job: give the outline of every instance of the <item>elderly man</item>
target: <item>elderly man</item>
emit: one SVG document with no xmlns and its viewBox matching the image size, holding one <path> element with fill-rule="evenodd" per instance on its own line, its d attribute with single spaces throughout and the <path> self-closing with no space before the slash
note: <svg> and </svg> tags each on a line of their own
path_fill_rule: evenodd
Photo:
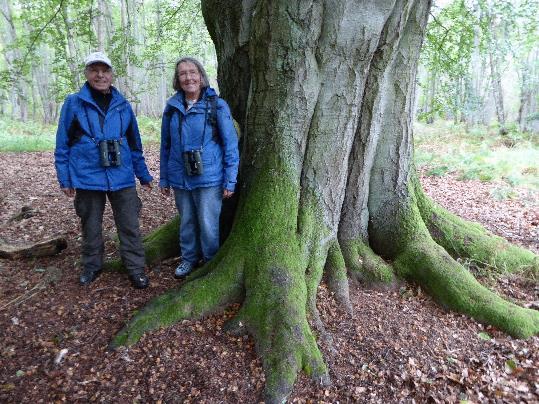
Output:
<svg viewBox="0 0 539 404">
<path fill-rule="evenodd" d="M 56 137 L 55 163 L 58 180 L 63 193 L 74 198 L 75 209 L 82 222 L 82 272 L 79 279 L 82 286 L 88 285 L 96 279 L 102 269 L 104 246 L 102 234 L 102 219 L 107 197 L 111 206 L 120 241 L 120 253 L 132 284 L 136 288 L 146 288 L 150 282 L 144 271 L 145 260 L 139 225 L 139 214 L 142 205 L 136 190 L 135 175 L 139 180 L 143 188 L 151 189 L 152 178 L 145 163 L 137 122 L 130 104 L 112 85 L 113 75 L 111 60 L 101 52 L 93 52 L 85 59 L 85 72 L 86 81 L 78 93 L 68 95 L 63 104 Z"/>
</svg>

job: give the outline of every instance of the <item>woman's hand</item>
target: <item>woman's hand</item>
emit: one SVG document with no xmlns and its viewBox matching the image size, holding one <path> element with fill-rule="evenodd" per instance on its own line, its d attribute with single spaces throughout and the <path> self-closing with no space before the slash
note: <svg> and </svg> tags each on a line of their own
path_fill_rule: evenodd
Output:
<svg viewBox="0 0 539 404">
<path fill-rule="evenodd" d="M 162 195 L 167 196 L 171 195 L 170 194 L 170 188 L 166 187 L 167 188 L 163 187 L 160 187 L 160 191 Z"/>
<path fill-rule="evenodd" d="M 226 189 L 224 189 L 223 194 L 223 198 L 226 199 L 230 198 L 233 194 L 233 192 Z"/>
</svg>

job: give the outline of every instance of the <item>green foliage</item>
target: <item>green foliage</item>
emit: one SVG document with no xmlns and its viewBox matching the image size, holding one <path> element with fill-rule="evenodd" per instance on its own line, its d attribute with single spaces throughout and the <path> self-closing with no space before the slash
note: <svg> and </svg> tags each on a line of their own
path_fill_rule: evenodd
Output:
<svg viewBox="0 0 539 404">
<path fill-rule="evenodd" d="M 444 110 L 450 110 L 456 116 L 460 107 L 467 102 L 462 86 L 462 80 L 468 73 L 470 66 L 479 19 L 471 11 L 467 3 L 463 0 L 453 2 L 439 13 L 428 25 L 421 55 L 421 62 L 428 72 L 436 78 L 437 91 L 432 99 L 429 111 L 420 113 L 418 119 L 425 121 L 435 115 L 441 115 Z M 435 85 L 431 83 L 419 83 L 427 89 L 427 85 Z"/>
<path fill-rule="evenodd" d="M 431 169 L 428 170 L 426 174 L 428 176 L 443 176 L 449 172 L 450 168 L 444 165 L 443 165 L 441 166 L 435 167 Z"/>
<path fill-rule="evenodd" d="M 458 173 L 458 178 L 464 180 L 496 181 L 506 184 L 494 193 L 496 198 L 512 197 L 514 186 L 524 186 L 534 190 L 539 190 L 539 144 L 536 136 L 518 131 L 515 126 L 510 126 L 508 134 L 504 136 L 499 135 L 496 124 L 492 127 L 480 126 L 473 127 L 466 133 L 464 126 L 442 121 L 432 125 L 416 124 L 415 137 L 415 161 L 417 166 L 425 171 L 427 175 L 440 176 L 454 172 Z"/>
<path fill-rule="evenodd" d="M 28 122 L 24 123 L 17 120 L 13 120 L 5 117 L 0 117 L 0 152 L 15 152 L 38 151 L 54 150 L 56 126 L 51 125 L 47 125 L 35 122 Z"/>
<path fill-rule="evenodd" d="M 144 144 L 156 144 L 160 143 L 161 119 L 151 117 L 143 116 L 138 116 L 137 121 L 139 126 L 139 130 L 141 134 L 141 138 Z"/>
<path fill-rule="evenodd" d="M 491 63 L 495 65 L 498 71 L 505 71 L 510 64 L 518 71 L 521 89 L 530 88 L 537 79 L 537 58 L 534 65 L 530 65 L 530 57 L 537 49 L 539 41 L 538 19 L 539 9 L 539 0 L 519 0 L 515 1 L 499 0 L 454 0 L 442 10 L 433 7 L 431 20 L 428 25 L 421 56 L 421 63 L 425 73 L 420 79 L 419 85 L 423 90 L 420 95 L 419 104 L 424 106 L 417 116 L 420 121 L 428 122 L 437 117 L 451 117 L 456 121 L 467 120 L 484 109 L 493 79 Z M 534 92 L 537 94 L 537 83 Z"/>
<path fill-rule="evenodd" d="M 207 67 L 208 73 L 215 75 L 215 57 L 213 45 L 202 18 L 199 0 L 153 0 L 144 2 L 132 1 L 113 2 L 109 0 L 103 0 L 103 9 L 96 8 L 101 3 L 91 0 L 7 0 L 11 7 L 13 27 L 16 37 L 12 42 L 0 42 L 0 50 L 6 57 L 7 63 L 0 64 L 0 99 L 4 99 L 16 83 L 24 83 L 24 101 L 33 108 L 41 112 L 41 98 L 61 103 L 67 94 L 75 92 L 84 83 L 83 60 L 88 53 L 98 49 L 97 21 L 100 16 L 104 23 L 104 50 L 111 58 L 115 71 L 116 83 L 133 103 L 138 104 L 146 97 L 142 112 L 156 114 L 161 112 L 161 108 L 152 108 L 157 103 L 162 104 L 162 78 L 166 77 L 166 95 L 172 93 L 171 80 L 176 60 L 185 55 L 197 56 Z M 44 88 L 38 93 L 39 97 L 29 95 L 37 80 Z M 0 20 L 0 30 L 6 30 L 8 16 Z M 155 101 L 147 98 L 154 96 Z"/>
<path fill-rule="evenodd" d="M 444 8 L 428 26 L 425 39 L 426 39 L 422 52 L 422 59 L 424 64 L 430 68 L 446 72 L 449 76 L 454 77 L 467 73 L 473 47 L 475 28 L 479 22 L 477 18 L 472 14 L 465 1 L 459 0 L 451 3 L 448 7 Z"/>
<path fill-rule="evenodd" d="M 54 149 L 55 145 L 56 124 L 44 124 L 40 122 L 32 121 L 22 122 L 18 120 L 14 120 L 4 116 L 0 116 L 0 152 L 18 152 L 41 151 L 50 151 Z M 161 120 L 154 118 L 141 116 L 137 118 L 143 144 L 159 144 L 160 140 L 160 130 Z"/>
</svg>

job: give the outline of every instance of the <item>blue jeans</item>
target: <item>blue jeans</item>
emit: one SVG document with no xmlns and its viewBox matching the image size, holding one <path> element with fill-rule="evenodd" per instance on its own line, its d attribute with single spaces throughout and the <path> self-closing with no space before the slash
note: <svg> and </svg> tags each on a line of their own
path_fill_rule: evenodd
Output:
<svg viewBox="0 0 539 404">
<path fill-rule="evenodd" d="M 220 185 L 212 187 L 197 188 L 192 190 L 186 190 L 174 188 L 175 201 L 180 217 L 180 247 L 183 260 L 194 265 L 201 257 L 206 261 L 210 261 L 217 252 L 219 248 L 219 219 L 221 210 L 223 189 Z"/>
</svg>

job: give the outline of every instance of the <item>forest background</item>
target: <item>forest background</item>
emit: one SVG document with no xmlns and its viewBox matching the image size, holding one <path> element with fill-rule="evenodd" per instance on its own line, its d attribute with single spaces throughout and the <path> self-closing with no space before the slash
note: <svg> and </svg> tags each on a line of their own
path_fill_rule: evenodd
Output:
<svg viewBox="0 0 539 404">
<path fill-rule="evenodd" d="M 77 90 L 84 82 L 82 61 L 89 52 L 97 50 L 105 51 L 111 58 L 115 67 L 116 85 L 132 103 L 138 116 L 159 118 L 168 97 L 172 94 L 171 78 L 175 63 L 181 56 L 192 55 L 201 59 L 211 77 L 216 77 L 216 60 L 214 47 L 205 27 L 198 0 L 24 0 L 0 0 L 1 13 L 0 64 L 0 117 L 26 122 L 56 123 L 64 96 Z M 425 43 L 423 47 L 416 102 L 417 118 L 427 123 L 442 118 L 465 124 L 467 130 L 476 125 L 496 125 L 502 134 L 519 130 L 539 132 L 538 94 L 539 90 L 538 0 L 438 0 L 433 7 Z"/>
<path fill-rule="evenodd" d="M 435 1 L 423 47 L 417 85 L 415 109 L 415 159 L 424 188 L 460 216 L 486 224 L 489 229 L 537 253 L 539 169 L 538 60 L 538 21 L 539 1 L 467 1 Z M 57 119 L 65 95 L 77 91 L 84 81 L 82 60 L 90 52 L 101 48 L 112 58 L 116 74 L 115 85 L 129 98 L 138 116 L 150 168 L 157 172 L 160 117 L 166 99 L 172 94 L 171 78 L 176 60 L 187 53 L 201 59 L 213 79 L 216 75 L 216 60 L 213 46 L 205 27 L 198 1 L 77 1 L 68 0 L 36 1 L 0 0 L 0 51 L 0 151 L 47 150 L 43 153 L 2 153 L 4 201 L 6 222 L 11 211 L 28 199 L 26 190 L 30 187 L 40 189 L 40 196 L 31 203 L 41 208 L 43 215 L 4 227 L 1 237 L 37 239 L 51 228 L 69 228 L 72 242 L 68 251 L 55 257 L 51 267 L 70 268 L 76 257 L 78 230 L 75 214 L 58 217 L 53 212 L 68 212 L 68 204 L 50 184 L 54 181 L 52 159 Z M 148 298 L 138 294 L 128 304 L 116 305 L 126 288 L 111 289 L 119 283 L 117 277 L 105 275 L 94 292 L 106 294 L 105 305 L 95 305 L 90 313 L 86 301 L 69 309 L 69 332 L 62 305 L 80 295 L 73 271 L 66 270 L 62 287 L 36 289 L 51 272 L 47 263 L 27 261 L 3 264 L 2 280 L 10 310 L 2 314 L 8 339 L 2 355 L 10 358 L 0 392 L 16 398 L 29 392 L 26 375 L 49 385 L 32 393 L 61 399 L 60 390 L 75 398 L 80 384 L 93 379 L 94 366 L 107 375 L 132 358 L 95 356 L 95 348 L 107 345 L 112 331 Z M 415 358 L 426 358 L 425 369 L 441 369 L 450 362 L 449 375 L 423 380 L 403 341 L 419 341 L 417 337 L 396 339 L 397 349 L 425 387 L 424 399 L 434 390 L 462 399 L 462 394 L 477 388 L 489 397 L 499 397 L 499 385 L 518 385 L 510 394 L 524 394 L 507 401 L 529 400 L 531 385 L 537 380 L 536 339 L 520 341 L 500 337 L 498 332 L 450 315 L 442 317 L 459 323 L 457 327 L 466 331 L 454 344 L 474 346 L 455 360 L 447 347 L 433 350 L 442 353 L 438 361 L 415 349 Z M 146 380 L 150 397 L 154 388 L 162 395 L 176 394 L 168 382 L 179 373 L 190 384 L 193 379 L 220 380 L 219 388 L 195 386 L 202 391 L 222 391 L 228 379 L 247 380 L 230 372 L 230 363 L 219 359 L 202 367 L 214 370 L 219 377 L 197 377 L 188 354 L 184 357 L 172 355 L 160 382 L 128 372 L 118 385 L 131 385 L 132 380 Z M 175 211 L 172 205 L 164 203 L 155 192 L 142 196 L 153 211 L 144 217 L 145 231 L 153 229 Z M 80 379 L 65 378 L 63 372 L 49 373 L 50 355 L 67 346 L 73 354 L 67 363 L 79 366 Z M 502 277 L 497 292 L 536 308 L 537 284 L 519 289 Z M 390 373 L 373 372 L 376 385 L 394 387 L 402 364 L 385 349 L 382 358 L 384 368 L 394 365 Z M 152 270 L 152 293 L 171 288 L 170 263 Z M 143 367 L 149 347 L 157 340 L 149 339 L 129 352 L 135 359 L 133 367 L 147 375 L 154 369 Z M 380 359 L 379 345 L 368 345 L 369 338 L 357 339 L 362 350 L 356 357 L 343 349 L 343 358 L 370 358 L 367 351 L 375 346 L 369 365 Z M 375 314 L 376 324 L 360 322 L 362 330 L 407 330 L 406 326 L 390 317 L 383 325 Z M 414 304 L 423 299 L 421 290 L 401 288 L 393 294 L 399 305 L 407 295 Z M 155 345 L 156 352 L 163 352 L 181 338 L 170 338 L 168 331 L 157 335 L 163 345 Z M 427 330 L 455 339 L 455 335 L 430 318 L 420 320 L 420 324 L 438 324 Z M 474 334 L 487 341 L 494 335 L 488 359 L 483 361 L 485 345 L 475 343 Z M 197 334 L 193 339 L 201 342 L 220 334 L 221 322 L 202 338 Z M 118 391 L 104 383 L 98 394 L 116 398 Z M 38 292 L 40 298 L 28 302 L 28 311 L 19 302 Z M 388 301 L 380 299 L 380 308 L 365 313 L 385 313 Z M 352 375 L 349 368 L 333 366 L 335 374 Z M 193 343 L 195 363 L 205 347 Z M 377 293 L 368 291 L 359 297 L 362 305 Z M 34 181 L 38 170 L 51 182 Z M 354 385 L 349 379 L 336 377 L 345 387 Z M 472 271 L 479 271 L 471 261 L 461 263 Z M 495 373 L 484 371 L 492 362 L 498 366 Z M 339 400 L 322 390 L 320 398 Z M 101 320 L 99 327 L 80 318 Z M 245 387 L 229 384 L 248 396 Z M 353 393 L 361 395 L 365 387 L 357 386 Z M 298 395 L 315 389 L 303 386 Z M 23 169 L 29 161 L 36 172 Z M 419 321 L 415 316 L 399 316 L 413 321 Z M 32 333 L 32 349 L 26 349 Z M 61 201 L 52 208 L 47 203 Z"/>
<path fill-rule="evenodd" d="M 194 55 L 203 62 L 215 88 L 217 71 L 215 50 L 205 26 L 198 0 L 24 0 L 0 0 L 0 52 L 0 151 L 30 151 L 53 150 L 56 126 L 63 100 L 67 94 L 77 91 L 84 82 L 83 59 L 90 51 L 103 50 L 112 58 L 116 76 L 115 85 L 131 102 L 138 117 L 144 143 L 159 143 L 160 117 L 167 98 L 172 95 L 172 76 L 175 63 L 182 55 Z M 458 172 L 463 179 L 502 180 L 497 196 L 503 198 L 512 195 L 514 186 L 523 185 L 538 190 L 539 135 L 539 0 L 436 0 L 433 6 L 422 52 L 416 91 L 415 163 L 429 175 L 444 175 L 449 172 Z"/>
</svg>

